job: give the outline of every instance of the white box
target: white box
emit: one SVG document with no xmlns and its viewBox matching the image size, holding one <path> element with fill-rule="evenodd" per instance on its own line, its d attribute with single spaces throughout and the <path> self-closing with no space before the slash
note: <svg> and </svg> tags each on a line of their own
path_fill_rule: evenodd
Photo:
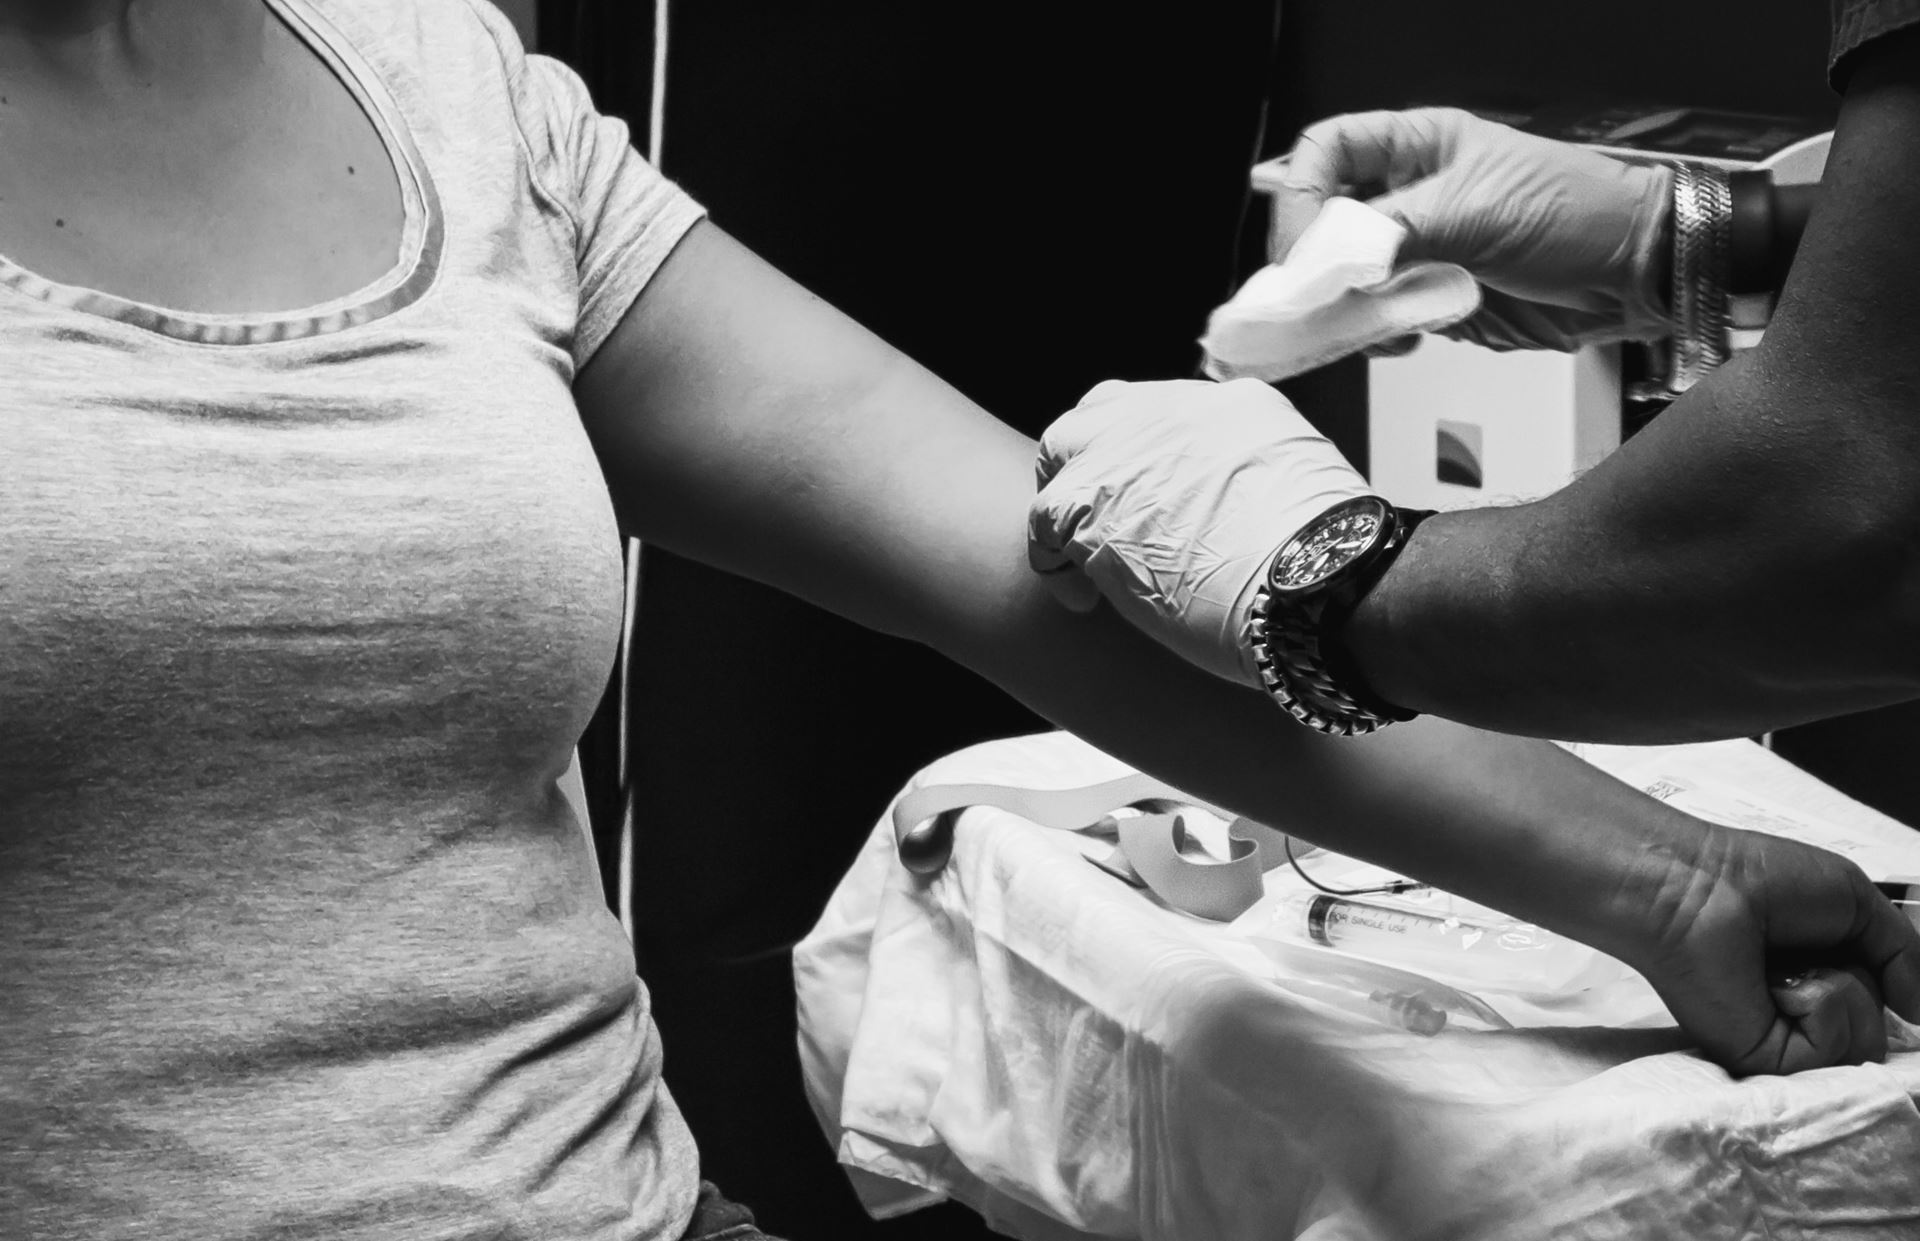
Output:
<svg viewBox="0 0 1920 1241">
<path fill-rule="evenodd" d="M 1621 384 L 1618 346 L 1591 347 L 1572 354 L 1530 351 L 1501 353 L 1439 337 L 1428 337 L 1408 356 L 1373 360 L 1369 366 L 1369 482 L 1392 503 L 1415 508 L 1450 509 L 1535 499 L 1558 488 L 1617 448 L 1621 438 Z"/>
</svg>

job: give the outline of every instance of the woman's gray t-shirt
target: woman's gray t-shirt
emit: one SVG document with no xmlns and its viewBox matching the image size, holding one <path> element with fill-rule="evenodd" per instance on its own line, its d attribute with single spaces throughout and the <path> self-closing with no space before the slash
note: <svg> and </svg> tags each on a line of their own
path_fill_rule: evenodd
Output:
<svg viewBox="0 0 1920 1241">
<path fill-rule="evenodd" d="M 701 212 L 632 151 L 624 125 L 597 115 L 579 81 L 554 61 L 527 56 L 485 0 L 275 0 L 276 11 L 353 86 L 394 154 L 409 215 L 402 257 L 388 277 L 353 296 L 291 315 L 186 315 L 54 283 L 0 260 L 0 1238 L 576 1241 L 677 1236 L 691 1210 L 698 1178 L 692 1141 L 665 1088 L 648 999 L 558 779 L 608 680 L 623 602 L 619 542 L 608 494 L 570 394 L 571 381 Z"/>
</svg>

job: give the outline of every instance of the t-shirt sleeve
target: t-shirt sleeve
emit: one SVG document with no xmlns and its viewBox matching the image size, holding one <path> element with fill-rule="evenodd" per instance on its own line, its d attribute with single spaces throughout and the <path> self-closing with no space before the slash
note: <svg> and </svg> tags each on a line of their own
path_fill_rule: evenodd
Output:
<svg viewBox="0 0 1920 1241">
<path fill-rule="evenodd" d="M 626 122 L 598 111 L 582 79 L 562 62 L 543 55 L 525 53 L 509 22 L 488 2 L 471 5 L 488 25 L 501 52 L 538 191 L 551 198 L 573 226 L 579 305 L 571 351 L 576 371 L 592 357 L 687 231 L 705 215 L 704 208 L 650 165 L 633 146 Z"/>
<path fill-rule="evenodd" d="M 1833 33 L 1830 46 L 1829 82 L 1836 91 L 1844 91 L 1858 52 L 1873 41 L 1920 23 L 1920 0 L 1831 0 Z"/>
</svg>

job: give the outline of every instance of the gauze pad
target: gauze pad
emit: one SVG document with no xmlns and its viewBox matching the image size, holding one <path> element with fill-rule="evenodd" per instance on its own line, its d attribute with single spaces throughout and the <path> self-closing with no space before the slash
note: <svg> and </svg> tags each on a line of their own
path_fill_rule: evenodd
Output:
<svg viewBox="0 0 1920 1241">
<path fill-rule="evenodd" d="M 1399 337 L 1436 330 L 1466 318 L 1480 307 L 1480 288 L 1472 276 L 1457 264 L 1418 261 L 1396 270 L 1393 261 L 1407 233 L 1399 223 L 1355 199 L 1332 198 L 1302 234 L 1285 261 L 1258 270 L 1228 302 L 1214 311 L 1201 344 L 1206 354 L 1204 373 L 1216 380 L 1252 378 L 1268 382 L 1280 380 Z"/>
</svg>

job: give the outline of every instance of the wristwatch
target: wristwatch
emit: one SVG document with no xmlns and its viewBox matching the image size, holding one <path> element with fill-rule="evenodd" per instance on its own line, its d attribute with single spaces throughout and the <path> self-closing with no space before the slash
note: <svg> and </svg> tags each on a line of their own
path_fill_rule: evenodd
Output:
<svg viewBox="0 0 1920 1241">
<path fill-rule="evenodd" d="M 1417 714 L 1384 701 L 1367 688 L 1337 635 L 1356 606 L 1391 565 L 1415 528 L 1433 512 L 1398 508 L 1377 496 L 1361 496 L 1335 504 L 1303 527 L 1276 551 L 1244 630 L 1265 689 L 1293 719 L 1318 731 L 1341 736 L 1364 735 Z"/>
</svg>

